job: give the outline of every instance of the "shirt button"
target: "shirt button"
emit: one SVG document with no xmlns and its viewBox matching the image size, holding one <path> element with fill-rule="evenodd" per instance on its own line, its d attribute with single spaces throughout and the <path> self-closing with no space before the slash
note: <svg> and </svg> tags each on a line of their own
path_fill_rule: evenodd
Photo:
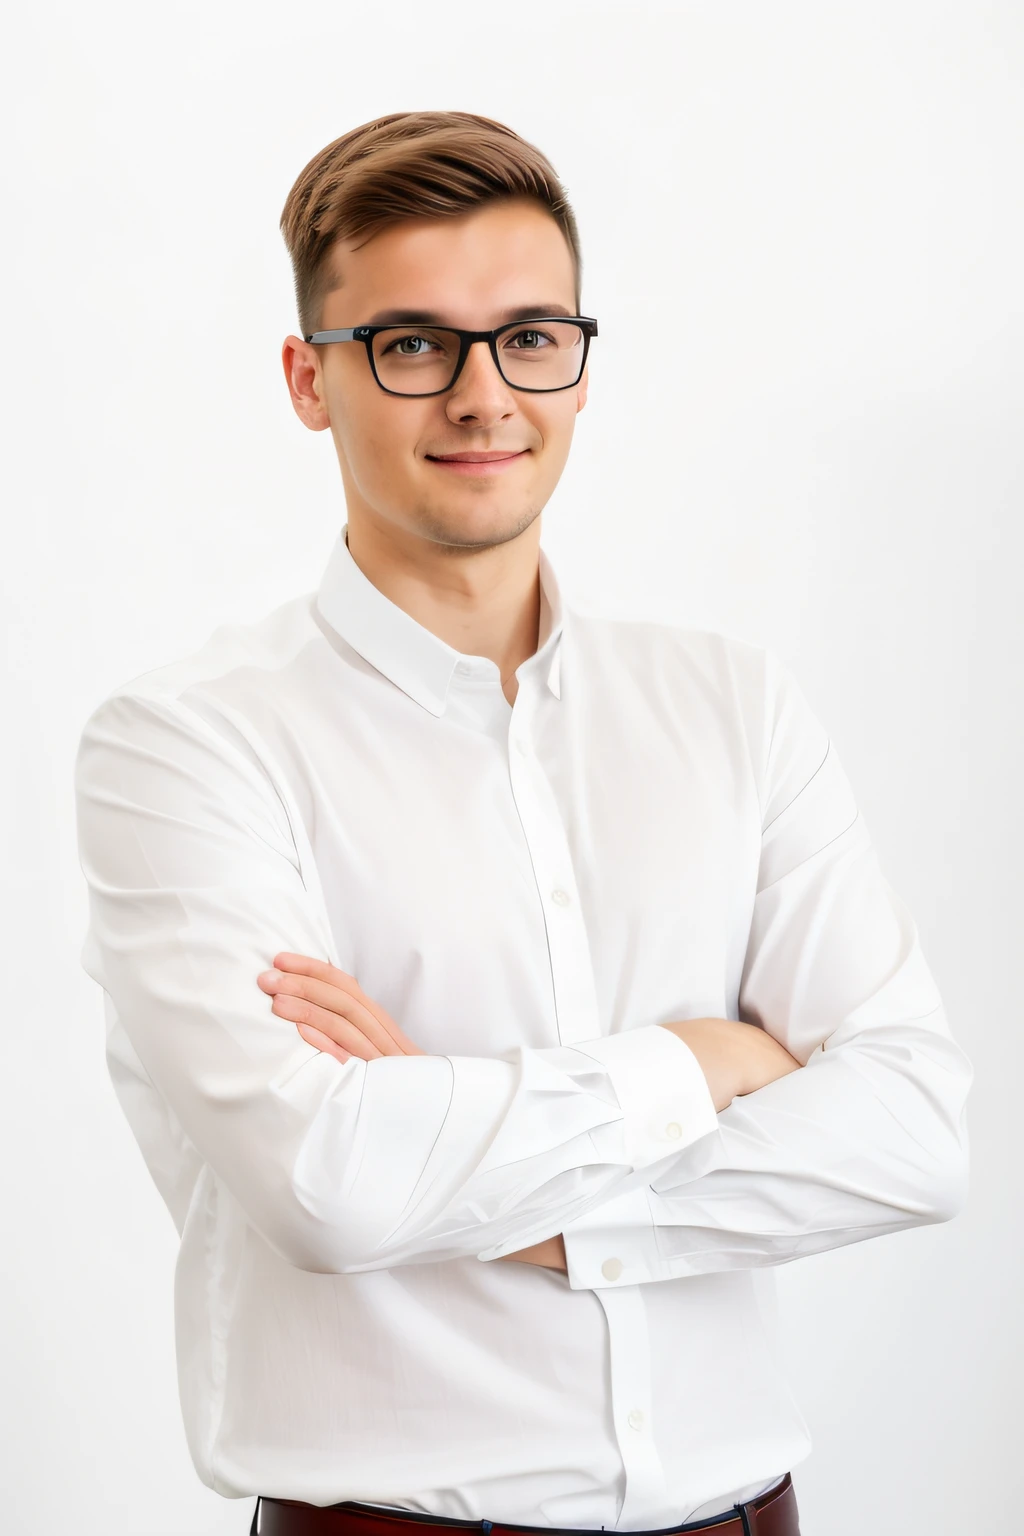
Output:
<svg viewBox="0 0 1024 1536">
<path fill-rule="evenodd" d="M 601 1267 L 602 1275 L 609 1280 L 616 1280 L 620 1275 L 623 1269 L 623 1265 L 620 1259 L 613 1257 L 604 1261 Z"/>
<path fill-rule="evenodd" d="M 642 1411 L 638 1409 L 630 1410 L 628 1417 L 628 1422 L 631 1428 L 635 1430 L 639 1430 L 643 1427 L 644 1417 Z"/>
<path fill-rule="evenodd" d="M 557 888 L 551 892 L 551 899 L 558 905 L 562 907 L 566 907 L 570 904 L 571 898 L 564 890 Z"/>
<path fill-rule="evenodd" d="M 681 1125 L 677 1122 L 670 1122 L 665 1128 L 665 1135 L 670 1138 L 675 1139 L 680 1137 L 682 1133 Z"/>
</svg>

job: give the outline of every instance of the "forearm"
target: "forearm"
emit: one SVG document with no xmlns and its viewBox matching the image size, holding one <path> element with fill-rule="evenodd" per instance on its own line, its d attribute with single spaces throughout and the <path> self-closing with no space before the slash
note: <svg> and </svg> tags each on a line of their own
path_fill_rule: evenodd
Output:
<svg viewBox="0 0 1024 1536">
<path fill-rule="evenodd" d="M 712 1018 L 668 1022 L 664 1026 L 690 1047 L 701 1067 L 717 1112 L 727 1108 L 737 1096 L 751 1093 L 777 1078 L 799 1069 L 800 1064 L 776 1041 L 762 1030 L 742 1022 Z M 564 1235 L 560 1233 L 551 1238 L 501 1257 L 568 1272 Z M 646 1206 L 633 1207 L 643 1213 Z"/>
<path fill-rule="evenodd" d="M 803 1069 L 735 1102 L 719 1115 L 719 1135 L 671 1160 L 648 1182 L 632 1183 L 563 1228 L 569 1281 L 574 1288 L 636 1283 L 777 1264 L 923 1224 L 945 1221 L 962 1209 L 967 1183 L 967 1144 L 964 1105 L 972 1074 L 968 1060 L 949 1037 L 941 1010 L 862 1043 L 844 1042 L 814 1055 Z"/>
</svg>

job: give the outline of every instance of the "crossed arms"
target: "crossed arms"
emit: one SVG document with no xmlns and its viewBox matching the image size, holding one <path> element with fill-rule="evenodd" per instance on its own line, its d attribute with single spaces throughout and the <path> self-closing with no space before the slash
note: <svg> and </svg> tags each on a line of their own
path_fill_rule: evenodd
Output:
<svg viewBox="0 0 1024 1536">
<path fill-rule="evenodd" d="M 302 880 L 287 819 L 261 775 L 212 720 L 177 697 L 115 693 L 88 719 L 75 765 L 80 856 L 89 887 L 90 931 L 82 963 L 108 995 L 145 1070 L 198 1152 L 236 1197 L 251 1223 L 288 1262 L 316 1272 L 354 1272 L 468 1256 L 541 1262 L 564 1254 L 570 1286 L 600 1286 L 610 1229 L 627 1262 L 618 1284 L 778 1262 L 957 1214 L 967 1192 L 966 1098 L 973 1070 L 952 1038 L 911 917 L 886 883 L 834 751 L 788 672 L 778 671 L 773 702 L 775 732 L 765 795 L 760 874 L 740 992 L 742 1019 L 649 1024 L 572 1047 L 518 1048 L 499 1058 L 427 1055 L 412 1044 L 368 1059 L 319 1049 L 278 993 L 271 1007 L 255 981 L 274 958 L 332 956 L 330 924 Z M 720 1058 L 699 1056 L 701 1027 L 705 1045 L 752 1041 L 719 1082 Z M 751 1088 L 756 1035 L 757 1061 L 780 1069 Z"/>
<path fill-rule="evenodd" d="M 427 1054 L 408 1037 L 392 1017 L 360 987 L 356 978 L 317 958 L 284 952 L 274 957 L 274 967 L 260 974 L 257 985 L 273 998 L 273 1012 L 295 1023 L 300 1036 L 343 1063 L 355 1057 L 369 1061 L 385 1055 L 420 1055 Z M 799 1070 L 800 1064 L 781 1044 L 763 1030 L 743 1022 L 709 1017 L 663 1024 L 694 1054 L 707 1082 L 716 1112 L 728 1106 L 737 1095 L 751 1093 L 789 1072 Z M 497 1257 L 567 1271 L 563 1234 Z"/>
</svg>

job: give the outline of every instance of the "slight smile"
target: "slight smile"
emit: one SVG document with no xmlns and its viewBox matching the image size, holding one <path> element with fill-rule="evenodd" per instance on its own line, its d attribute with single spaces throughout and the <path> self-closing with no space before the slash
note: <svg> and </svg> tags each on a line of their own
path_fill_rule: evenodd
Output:
<svg viewBox="0 0 1024 1536">
<path fill-rule="evenodd" d="M 428 461 L 455 473 L 479 475 L 504 471 L 532 450 L 522 450 L 517 452 L 506 454 L 462 454 L 442 457 L 427 455 Z"/>
</svg>

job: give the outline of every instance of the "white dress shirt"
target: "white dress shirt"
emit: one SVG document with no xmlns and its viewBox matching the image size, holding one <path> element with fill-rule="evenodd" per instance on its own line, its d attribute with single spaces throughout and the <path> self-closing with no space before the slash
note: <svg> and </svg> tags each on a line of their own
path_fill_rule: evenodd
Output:
<svg viewBox="0 0 1024 1536">
<path fill-rule="evenodd" d="M 772 1265 L 957 1214 L 966 1195 L 968 1059 L 953 1040 L 911 916 L 885 880 L 833 745 L 776 652 L 706 630 L 581 615 L 567 608 L 543 547 L 540 648 L 520 666 L 513 706 L 491 659 L 459 653 L 382 594 L 356 565 L 341 530 L 319 586 L 253 623 L 219 627 L 195 653 L 130 680 L 102 700 L 84 726 L 75 767 L 79 845 L 91 911 L 81 962 L 105 994 L 109 1070 L 122 1107 L 180 1236 L 174 1303 L 180 1395 L 189 1448 L 201 1481 L 228 1498 L 263 1494 L 325 1505 L 351 1499 L 435 1515 L 583 1529 L 651 1530 L 712 1516 L 780 1481 L 812 1448 L 775 1337 Z M 428 1055 L 340 1061 L 306 1043 L 255 981 L 282 949 L 323 958 L 352 975 Z M 717 1113 L 695 1055 L 661 1023 L 704 1015 L 760 1024 L 806 1065 Z M 569 1273 L 496 1258 L 563 1232 Z"/>
</svg>

